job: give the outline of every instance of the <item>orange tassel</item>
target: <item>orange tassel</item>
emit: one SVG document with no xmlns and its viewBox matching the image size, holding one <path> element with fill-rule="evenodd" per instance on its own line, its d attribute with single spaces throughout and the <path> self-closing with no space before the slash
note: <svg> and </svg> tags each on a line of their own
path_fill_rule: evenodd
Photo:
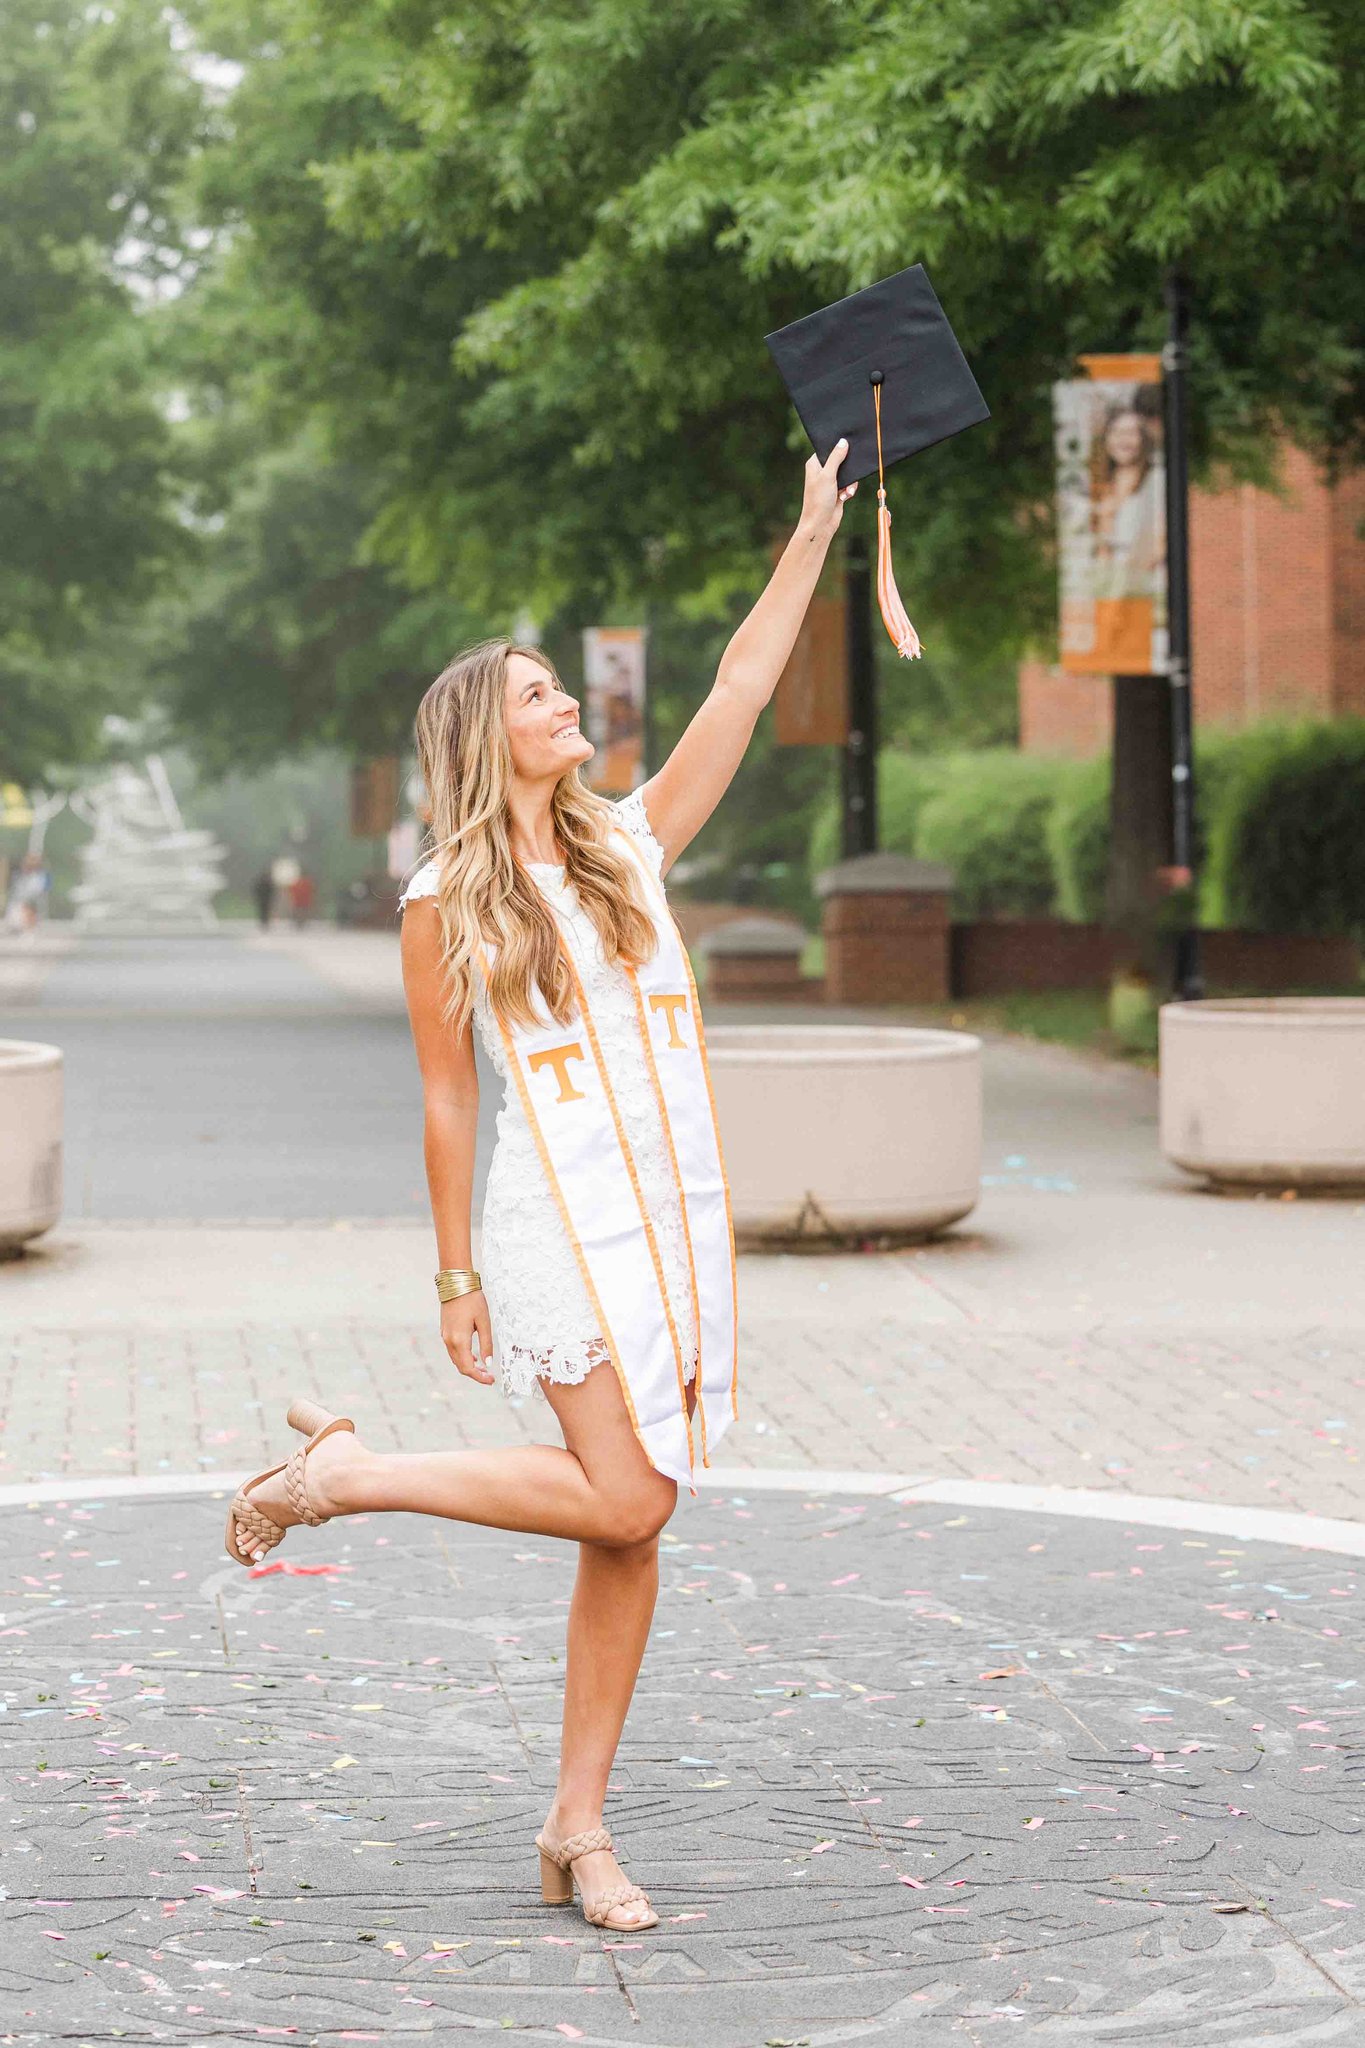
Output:
<svg viewBox="0 0 1365 2048">
<path fill-rule="evenodd" d="M 884 478 L 881 425 L 881 384 L 879 378 L 874 387 L 878 460 L 878 554 L 877 589 L 879 608 L 888 633 L 899 655 L 906 658 L 920 657 L 922 650 L 920 640 L 908 617 L 895 580 L 892 562 L 890 531 L 891 516 L 887 505 Z"/>
</svg>

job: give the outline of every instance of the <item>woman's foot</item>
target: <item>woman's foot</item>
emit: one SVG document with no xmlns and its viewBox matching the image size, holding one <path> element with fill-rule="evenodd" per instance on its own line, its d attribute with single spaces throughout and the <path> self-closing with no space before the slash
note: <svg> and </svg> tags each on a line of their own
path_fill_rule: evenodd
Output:
<svg viewBox="0 0 1365 2048">
<path fill-rule="evenodd" d="M 594 1895 L 631 1881 L 610 1850 L 589 1852 L 573 1860 L 572 1873 L 583 1896 L 590 1900 Z M 546 1843 L 555 1848 L 569 1836 L 602 1825 L 601 1815 L 561 1815 L 557 1807 L 553 1805 L 541 1832 Z M 610 1908 L 604 1925 L 618 1931 L 630 1931 L 655 1920 L 654 1910 L 645 1900 L 635 1899 Z"/>
<path fill-rule="evenodd" d="M 322 1439 L 308 1454 L 304 1464 L 308 1500 L 315 1513 L 324 1519 L 355 1510 L 354 1482 L 368 1455 L 352 1430 L 337 1430 Z M 246 1489 L 246 1498 L 282 1530 L 297 1525 L 303 1520 L 290 1501 L 283 1467 Z M 260 1563 L 266 1555 L 251 1529 L 239 1520 L 235 1522 L 236 1541 L 243 1554 Z"/>
</svg>

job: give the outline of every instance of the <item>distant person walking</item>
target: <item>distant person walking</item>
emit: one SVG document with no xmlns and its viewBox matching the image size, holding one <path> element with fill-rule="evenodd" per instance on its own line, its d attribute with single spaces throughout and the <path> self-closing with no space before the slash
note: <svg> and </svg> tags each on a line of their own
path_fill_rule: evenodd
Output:
<svg viewBox="0 0 1365 2048">
<path fill-rule="evenodd" d="M 258 920 L 261 929 L 268 929 L 271 919 L 274 904 L 275 886 L 271 870 L 268 866 L 257 875 L 252 884 L 252 892 L 256 905 Z"/>
<path fill-rule="evenodd" d="M 304 928 L 312 917 L 316 900 L 316 885 L 312 875 L 302 869 L 290 886 L 289 893 L 294 922 L 297 928 Z"/>
<path fill-rule="evenodd" d="M 7 928 L 23 933 L 34 933 L 45 913 L 51 878 L 41 853 L 31 852 L 26 854 L 10 882 L 6 918 Z"/>
</svg>

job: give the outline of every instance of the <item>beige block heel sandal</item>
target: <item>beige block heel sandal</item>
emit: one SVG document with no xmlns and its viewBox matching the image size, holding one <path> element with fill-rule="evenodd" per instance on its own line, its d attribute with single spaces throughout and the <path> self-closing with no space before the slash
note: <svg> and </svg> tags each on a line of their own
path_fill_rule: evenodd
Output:
<svg viewBox="0 0 1365 2048">
<path fill-rule="evenodd" d="M 572 1903 L 575 1881 L 572 1864 L 579 1857 L 600 1850 L 612 1850 L 612 1836 L 604 1826 L 572 1834 L 551 1848 L 540 1833 L 534 1838 L 540 1855 L 541 1892 L 543 1900 L 551 1905 Z M 581 1888 L 583 1917 L 592 1924 L 623 1933 L 636 1932 L 658 1924 L 658 1915 L 653 1910 L 646 1892 L 639 1886 L 628 1882 L 588 1896 Z M 612 1921 L 607 1917 L 613 1908 L 641 1900 L 650 1910 L 649 1917 L 632 1922 Z"/>
<path fill-rule="evenodd" d="M 282 1462 L 248 1480 L 234 1497 L 226 1522 L 225 1546 L 230 1558 L 249 1569 L 282 1541 L 287 1531 L 247 1497 L 255 1486 L 283 1471 L 289 1502 L 304 1524 L 316 1527 L 331 1518 L 317 1512 L 308 1497 L 305 1466 L 308 1453 L 328 1434 L 341 1429 L 355 1431 L 351 1418 L 334 1416 L 313 1401 L 295 1398 L 287 1411 L 288 1424 L 308 1438 Z M 238 1547 L 237 1530 L 239 1523 L 249 1531 L 247 1552 Z"/>
</svg>

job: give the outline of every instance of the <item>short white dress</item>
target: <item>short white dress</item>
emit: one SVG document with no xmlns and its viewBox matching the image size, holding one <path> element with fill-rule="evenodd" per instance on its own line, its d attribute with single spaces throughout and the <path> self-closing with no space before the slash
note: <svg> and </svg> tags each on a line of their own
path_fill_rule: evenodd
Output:
<svg viewBox="0 0 1365 2048">
<path fill-rule="evenodd" d="M 479 1267 L 488 1304 L 502 1391 L 512 1399 L 543 1392 L 541 1382 L 577 1383 L 609 1356 L 516 1088 L 510 1085 L 505 1050 L 490 1008 L 483 977 L 476 972 L 474 1022 L 482 1047 L 504 1086 L 483 1209 Z M 697 1346 L 682 1217 L 658 1108 L 642 1049 L 633 992 L 624 969 L 606 961 L 595 926 L 579 904 L 562 865 L 527 862 L 527 870 L 561 916 L 598 1030 L 654 1229 L 689 1383 L 696 1376 Z M 663 850 L 649 824 L 640 790 L 612 805 L 620 825 L 634 836 L 662 885 Z M 411 877 L 399 905 L 436 893 L 437 865 L 432 861 Z"/>
</svg>

